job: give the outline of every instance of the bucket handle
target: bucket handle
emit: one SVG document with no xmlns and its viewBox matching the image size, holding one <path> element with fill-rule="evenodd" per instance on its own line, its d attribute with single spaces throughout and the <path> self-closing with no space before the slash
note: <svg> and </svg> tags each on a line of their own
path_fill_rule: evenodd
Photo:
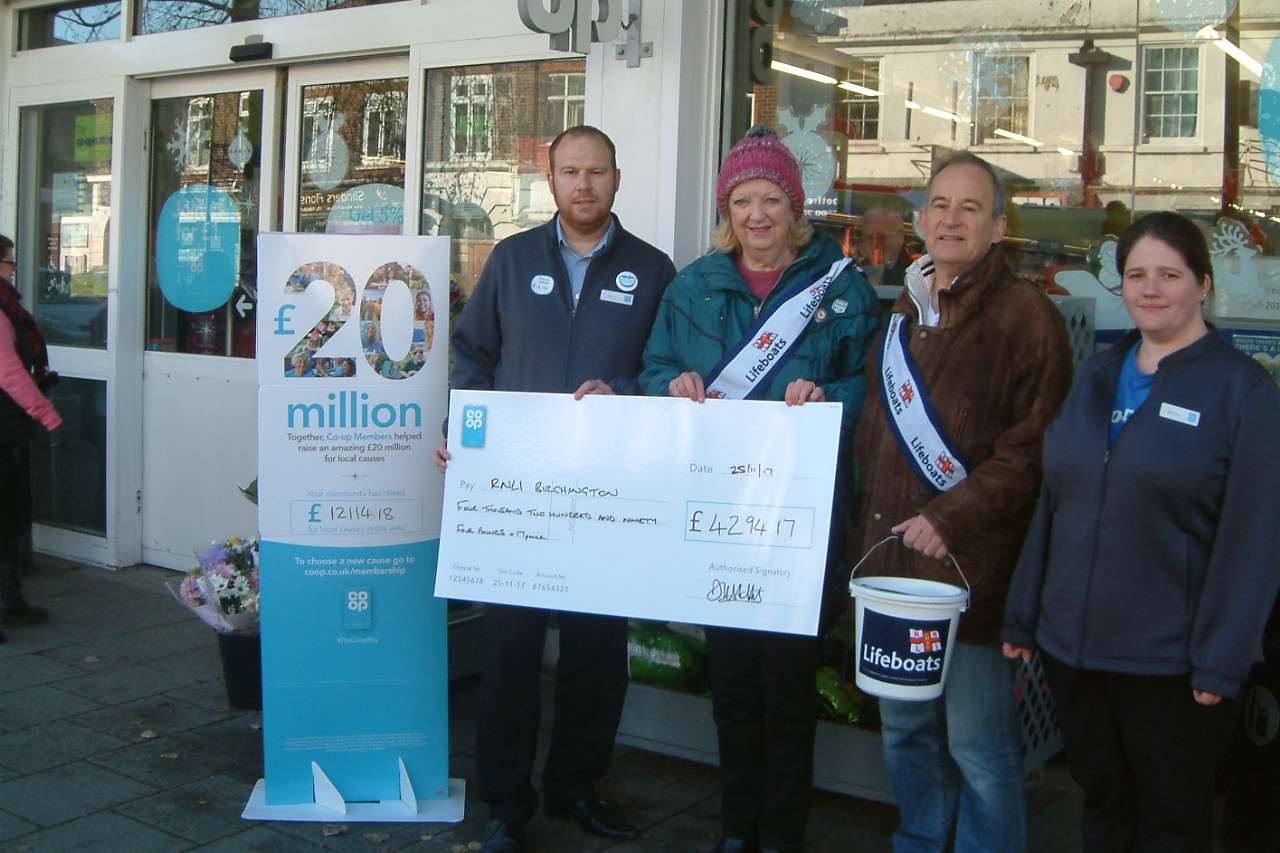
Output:
<svg viewBox="0 0 1280 853">
<path fill-rule="evenodd" d="M 867 559 L 881 546 L 891 541 L 903 542 L 901 534 L 891 534 L 873 545 L 859 560 L 850 572 L 850 581 Z M 948 552 L 947 557 L 964 583 L 967 595 L 966 605 L 972 596 L 971 587 L 953 554 Z"/>
</svg>

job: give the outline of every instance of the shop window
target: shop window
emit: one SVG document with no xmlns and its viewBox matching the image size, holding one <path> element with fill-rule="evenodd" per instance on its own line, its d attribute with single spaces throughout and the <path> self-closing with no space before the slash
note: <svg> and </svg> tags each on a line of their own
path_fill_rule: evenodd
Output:
<svg viewBox="0 0 1280 853">
<path fill-rule="evenodd" d="M 491 75 L 462 75 L 452 79 L 450 96 L 452 117 L 450 147 L 453 159 L 484 159 L 490 156 L 491 146 L 493 103 L 493 80 Z"/>
<path fill-rule="evenodd" d="M 1180 47 L 1147 47 L 1143 53 L 1143 140 L 1193 138 L 1197 135 L 1198 119 L 1198 82 L 1199 48 Z"/>
<path fill-rule="evenodd" d="M 434 69 L 427 72 L 425 87 L 421 234 L 452 236 L 452 279 L 455 313 L 466 300 L 496 241 L 547 221 L 556 211 L 547 181 L 549 144 L 564 128 L 582 123 L 585 94 L 585 60 L 571 59 Z"/>
<path fill-rule="evenodd" d="M 298 232 L 361 234 L 400 234 L 403 230 L 407 78 L 391 78 L 304 86 L 299 159 Z"/>
<path fill-rule="evenodd" d="M 185 30 L 242 21 L 247 21 L 374 5 L 398 0 L 246 0 L 154 0 L 141 0 L 135 31 L 140 35 Z"/>
<path fill-rule="evenodd" d="M 363 134 L 362 159 L 365 165 L 383 165 L 391 163 L 403 163 L 404 159 L 406 104 L 406 93 L 397 91 L 371 93 L 365 104 Z"/>
<path fill-rule="evenodd" d="M 257 290 L 256 246 L 261 169 L 262 91 L 251 91 L 162 99 L 152 101 L 149 212 L 149 258 L 146 304 L 146 349 L 155 351 L 250 358 L 254 357 Z"/>
<path fill-rule="evenodd" d="M 576 72 L 550 74 L 546 77 L 542 133 L 553 137 L 566 129 L 583 123 L 585 96 L 585 73 Z"/>
<path fill-rule="evenodd" d="M 19 27 L 18 49 L 22 50 L 72 44 L 82 44 L 119 38 L 121 34 L 122 3 L 118 0 L 107 2 L 85 2 L 47 6 L 22 10 L 18 15 Z"/>
<path fill-rule="evenodd" d="M 1029 120 L 1029 72 L 1030 60 L 1028 56 L 990 54 L 975 51 L 973 61 L 974 94 L 974 144 L 1009 138 L 1019 142 L 1027 137 Z"/>
<path fill-rule="evenodd" d="M 19 118 L 18 216 L 15 251 L 20 262 L 16 282 L 20 292 L 34 293 L 34 312 L 51 344 L 105 349 L 107 345 L 108 286 L 113 124 L 111 99 L 22 108 Z"/>
<path fill-rule="evenodd" d="M 849 139 L 857 141 L 871 141 L 879 139 L 880 115 L 880 96 L 879 59 L 855 59 L 848 65 L 842 85 L 838 86 L 842 91 L 840 107 L 841 124 L 836 125 Z"/>
</svg>

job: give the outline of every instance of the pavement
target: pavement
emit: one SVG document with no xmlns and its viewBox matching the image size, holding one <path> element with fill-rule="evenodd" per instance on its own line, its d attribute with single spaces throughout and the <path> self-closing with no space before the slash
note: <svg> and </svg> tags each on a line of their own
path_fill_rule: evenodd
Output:
<svg viewBox="0 0 1280 853">
<path fill-rule="evenodd" d="M 463 853 L 479 850 L 486 810 L 469 794 L 462 824 L 394 824 L 250 822 L 239 818 L 255 781 L 262 776 L 261 715 L 228 708 L 214 633 L 173 600 L 161 583 L 178 575 L 146 565 L 114 572 L 40 556 L 34 574 L 25 580 L 28 598 L 53 613 L 47 625 L 9 630 L 9 643 L 0 644 L 0 851 L 307 851 L 315 849 Z M 531 848 L 548 853 L 707 851 L 718 838 L 718 788 L 715 768 L 628 747 L 618 747 L 605 791 L 642 830 L 640 838 L 622 844 L 587 836 L 574 824 L 538 816 L 528 828 Z M 811 853 L 887 852 L 898 814 L 893 806 L 817 791 L 807 839 Z M 1060 763 L 1052 763 L 1028 779 L 1031 850 L 1046 853 L 1078 853 L 1079 794 Z M 466 779 L 472 792 L 476 678 L 453 681 L 450 702 L 451 775 Z"/>
</svg>

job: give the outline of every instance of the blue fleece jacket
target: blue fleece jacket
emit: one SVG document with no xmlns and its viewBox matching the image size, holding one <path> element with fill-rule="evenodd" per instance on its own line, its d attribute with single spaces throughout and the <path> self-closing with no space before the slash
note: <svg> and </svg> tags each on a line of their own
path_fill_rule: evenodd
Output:
<svg viewBox="0 0 1280 853">
<path fill-rule="evenodd" d="M 1136 332 L 1083 365 L 1059 415 L 1044 435 L 1044 484 L 1013 581 L 1006 609 L 1004 639 L 1017 645 L 1039 648 L 1075 668 L 1144 675 L 1189 675 L 1193 688 L 1231 697 L 1237 695 L 1254 662 L 1262 659 L 1262 632 L 1280 586 L 1280 458 L 1274 443 L 1280 434 L 1280 389 L 1266 371 L 1212 330 L 1195 343 L 1160 360 L 1149 398 L 1131 417 L 1108 453 L 1109 418 L 1124 355 L 1137 339 Z"/>
<path fill-rule="evenodd" d="M 569 275 L 559 249 L 555 218 L 543 225 L 501 241 L 492 252 L 452 335 L 454 362 L 450 375 L 450 387 L 458 389 L 538 392 L 574 392 L 586 379 L 605 379 L 617 393 L 636 393 L 642 352 L 667 284 L 676 274 L 668 255 L 625 231 L 614 216 L 616 229 L 612 239 L 589 264 L 577 309 L 573 305 Z"/>
</svg>

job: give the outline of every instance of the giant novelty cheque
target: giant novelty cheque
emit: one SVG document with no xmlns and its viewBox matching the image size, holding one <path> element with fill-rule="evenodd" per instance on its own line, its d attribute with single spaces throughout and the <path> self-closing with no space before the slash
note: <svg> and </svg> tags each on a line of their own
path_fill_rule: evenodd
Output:
<svg viewBox="0 0 1280 853">
<path fill-rule="evenodd" d="M 442 479 L 429 462 L 447 404 L 448 239 L 444 238 L 270 234 L 259 238 L 258 372 L 259 376 L 259 522 L 261 538 L 265 796 L 267 806 L 308 803 L 317 797 L 314 763 L 346 801 L 400 801 L 408 785 L 419 799 L 448 797 L 446 617 L 444 603 L 432 596 L 438 543 Z"/>
<path fill-rule="evenodd" d="M 812 635 L 816 633 L 826 557 L 841 413 L 840 404 L 816 402 L 793 408 L 777 402 L 710 400 L 700 405 L 685 399 L 589 396 L 578 402 L 568 395 L 458 391 L 451 393 L 448 438 L 452 458 L 447 469 L 436 594 L 442 597 Z"/>
</svg>

